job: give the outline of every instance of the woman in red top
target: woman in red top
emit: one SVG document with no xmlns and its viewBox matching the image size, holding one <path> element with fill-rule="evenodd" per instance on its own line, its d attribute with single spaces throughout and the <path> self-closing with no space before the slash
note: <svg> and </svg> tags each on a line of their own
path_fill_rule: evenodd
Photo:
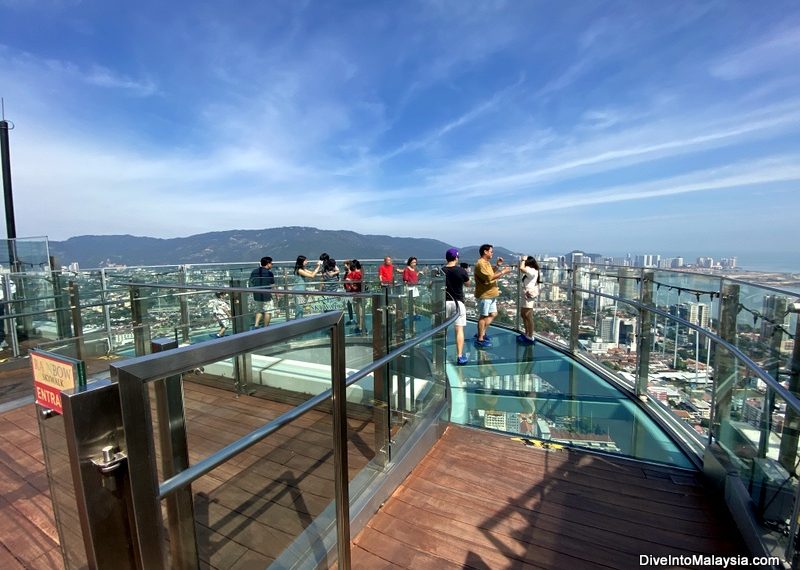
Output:
<svg viewBox="0 0 800 570">
<path fill-rule="evenodd" d="M 423 271 L 417 270 L 417 258 L 412 256 L 408 258 L 406 266 L 403 272 L 403 281 L 407 287 L 408 292 L 411 298 L 410 305 L 410 312 L 413 316 L 414 320 L 419 320 L 421 316 L 415 314 L 414 305 L 414 298 L 419 297 L 419 277 L 422 272 Z"/>
<path fill-rule="evenodd" d="M 349 270 L 345 276 L 344 283 L 345 291 L 352 293 L 359 293 L 363 290 L 362 286 L 363 274 L 361 264 L 356 258 L 349 262 Z M 364 310 L 362 298 L 353 298 L 352 302 L 355 310 L 356 322 L 355 334 L 362 334 L 364 331 Z"/>
<path fill-rule="evenodd" d="M 413 297 L 417 297 L 419 294 L 417 286 L 419 283 L 419 277 L 423 271 L 417 269 L 417 257 L 409 257 L 405 268 L 402 273 L 403 277 L 403 281 L 407 286 Z"/>
</svg>

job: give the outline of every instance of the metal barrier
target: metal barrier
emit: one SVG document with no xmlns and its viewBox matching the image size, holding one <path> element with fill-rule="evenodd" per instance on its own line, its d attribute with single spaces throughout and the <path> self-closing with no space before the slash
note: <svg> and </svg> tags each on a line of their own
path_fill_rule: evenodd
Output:
<svg viewBox="0 0 800 570">
<path fill-rule="evenodd" d="M 101 381 L 63 394 L 64 416 L 81 524 L 90 568 L 199 568 L 191 486 L 197 479 L 271 435 L 330 398 L 333 411 L 333 447 L 335 475 L 336 544 L 338 567 L 350 567 L 350 506 L 349 502 L 345 389 L 373 373 L 376 387 L 383 386 L 384 392 L 375 394 L 378 400 L 387 401 L 386 367 L 421 343 L 434 339 L 433 351 L 445 352 L 444 333 L 457 317 L 439 318 L 433 328 L 376 357 L 371 364 L 346 378 L 343 312 L 335 311 L 197 344 L 158 352 L 111 365 L 112 381 Z M 182 395 L 182 375 L 214 362 L 252 352 L 285 340 L 320 331 L 330 331 L 331 389 L 313 397 L 193 465 L 189 466 Z M 153 422 L 149 390 L 153 385 L 161 462 L 159 466 L 152 436 Z M 376 406 L 376 431 L 390 432 L 388 407 Z M 388 314 L 383 293 L 375 296 L 376 331 L 384 329 L 380 316 Z M 166 505 L 169 541 L 169 555 L 165 550 L 161 500 Z M 379 463 L 385 465 L 393 459 L 389 448 Z M 444 365 L 444 354 L 433 357 L 440 367 Z M 159 467 L 164 481 L 159 483 Z"/>
</svg>

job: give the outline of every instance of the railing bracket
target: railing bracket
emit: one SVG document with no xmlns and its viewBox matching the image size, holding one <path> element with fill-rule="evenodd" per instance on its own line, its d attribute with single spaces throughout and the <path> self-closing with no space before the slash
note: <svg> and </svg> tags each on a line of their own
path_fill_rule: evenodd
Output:
<svg viewBox="0 0 800 570">
<path fill-rule="evenodd" d="M 115 451 L 116 447 L 108 445 L 102 448 L 102 457 L 91 459 L 92 463 L 96 466 L 102 474 L 107 475 L 111 473 L 127 461 L 127 454 L 122 451 Z"/>
</svg>

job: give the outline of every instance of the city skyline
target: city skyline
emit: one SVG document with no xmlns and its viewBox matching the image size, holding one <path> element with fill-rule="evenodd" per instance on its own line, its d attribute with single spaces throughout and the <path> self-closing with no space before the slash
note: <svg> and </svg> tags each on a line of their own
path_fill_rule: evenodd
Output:
<svg viewBox="0 0 800 570">
<path fill-rule="evenodd" d="M 175 237 L 234 228 L 297 225 L 401 236 L 431 237 L 459 245 L 488 241 L 521 251 L 566 252 L 583 247 L 617 256 L 629 251 L 679 255 L 751 258 L 775 255 L 786 260 L 774 269 L 800 271 L 790 215 L 800 205 L 798 156 L 800 67 L 794 56 L 800 46 L 800 8 L 794 3 L 702 3 L 650 6 L 625 1 L 570 5 L 453 2 L 313 4 L 248 2 L 221 15 L 212 3 L 126 4 L 90 2 L 0 0 L 0 96 L 5 97 L 5 115 L 16 127 L 10 133 L 17 235 L 48 235 L 53 241 L 84 234 L 125 234 Z"/>
</svg>

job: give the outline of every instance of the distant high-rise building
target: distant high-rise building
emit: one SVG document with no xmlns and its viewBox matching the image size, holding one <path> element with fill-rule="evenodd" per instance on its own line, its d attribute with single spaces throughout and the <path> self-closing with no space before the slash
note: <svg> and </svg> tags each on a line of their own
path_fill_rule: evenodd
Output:
<svg viewBox="0 0 800 570">
<path fill-rule="evenodd" d="M 618 326 L 619 330 L 618 335 L 618 343 L 626 345 L 635 345 L 636 341 L 637 318 L 629 318 L 627 319 L 621 319 Z"/>
<path fill-rule="evenodd" d="M 710 305 L 703 303 L 688 303 L 688 321 L 693 324 L 699 325 L 700 327 L 707 328 L 709 323 Z"/>
<path fill-rule="evenodd" d="M 704 268 L 712 268 L 714 265 L 714 259 L 711 257 L 697 257 L 697 266 Z"/>
<path fill-rule="evenodd" d="M 604 317 L 601 322 L 601 337 L 602 341 L 615 344 L 618 344 L 619 340 L 619 317 L 615 316 L 608 317 Z"/>
<path fill-rule="evenodd" d="M 640 267 L 657 267 L 660 255 L 645 254 L 643 255 L 637 255 L 635 261 L 635 266 Z"/>
<path fill-rule="evenodd" d="M 493 411 L 486 411 L 484 415 L 484 427 L 502 431 L 507 431 L 507 420 L 505 412 Z"/>
<path fill-rule="evenodd" d="M 680 268 L 684 267 L 684 258 L 682 257 L 676 257 L 672 259 L 672 268 Z"/>
</svg>

